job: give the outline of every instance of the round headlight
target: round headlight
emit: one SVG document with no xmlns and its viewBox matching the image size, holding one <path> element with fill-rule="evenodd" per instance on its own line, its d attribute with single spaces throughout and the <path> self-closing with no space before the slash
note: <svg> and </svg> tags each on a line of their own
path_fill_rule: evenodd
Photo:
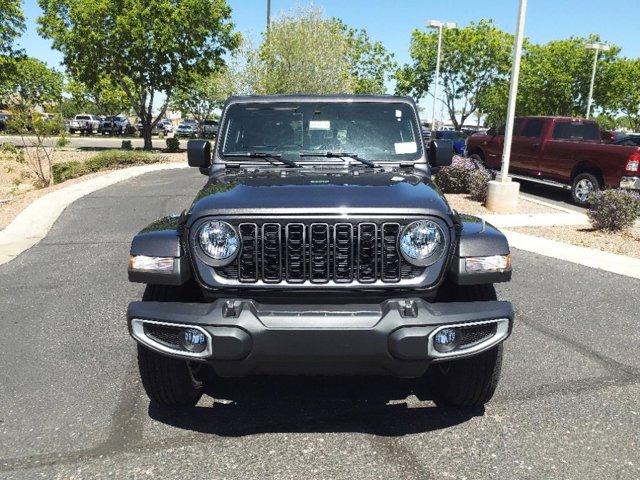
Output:
<svg viewBox="0 0 640 480">
<path fill-rule="evenodd" d="M 404 230 L 400 239 L 400 249 L 403 255 L 408 262 L 414 265 L 421 266 L 428 266 L 438 260 L 445 247 L 445 238 L 441 229 L 435 222 L 428 220 L 419 220 L 408 225 Z"/>
<path fill-rule="evenodd" d="M 226 222 L 218 221 L 208 221 L 201 226 L 197 233 L 197 238 L 199 245 L 204 253 L 215 260 L 224 261 L 232 261 L 239 249 L 239 238 L 234 228 Z"/>
</svg>

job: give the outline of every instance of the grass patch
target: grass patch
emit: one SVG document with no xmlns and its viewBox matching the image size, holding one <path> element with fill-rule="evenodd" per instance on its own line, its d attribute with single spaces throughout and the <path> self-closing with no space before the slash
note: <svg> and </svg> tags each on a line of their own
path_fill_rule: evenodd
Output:
<svg viewBox="0 0 640 480">
<path fill-rule="evenodd" d="M 77 161 L 73 161 L 57 163 L 52 166 L 53 172 L 54 183 L 59 183 L 85 175 L 103 170 L 121 168 L 138 165 L 157 163 L 164 159 L 162 156 L 145 152 L 133 151 L 109 150 L 99 153 L 84 162 Z"/>
</svg>

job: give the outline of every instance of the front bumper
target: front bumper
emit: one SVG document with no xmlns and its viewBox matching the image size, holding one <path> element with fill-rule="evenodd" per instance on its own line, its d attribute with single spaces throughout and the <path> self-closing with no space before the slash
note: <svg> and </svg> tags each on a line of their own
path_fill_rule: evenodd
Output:
<svg viewBox="0 0 640 480">
<path fill-rule="evenodd" d="M 620 183 L 620 187 L 621 189 L 625 189 L 640 190 L 640 177 L 635 176 L 633 177 L 624 177 L 624 175 L 621 179 Z"/>
<path fill-rule="evenodd" d="M 324 305 L 264 305 L 251 300 L 224 299 L 211 303 L 131 302 L 127 315 L 130 333 L 135 340 L 165 355 L 204 361 L 210 364 L 218 375 L 230 377 L 258 374 L 332 374 L 347 375 L 360 374 L 414 377 L 423 375 L 432 362 L 474 355 L 493 347 L 508 337 L 512 328 L 514 313 L 510 303 L 502 301 L 435 303 L 413 298 L 388 300 L 378 304 Z M 495 333 L 481 341 L 445 356 L 433 350 L 433 335 L 442 326 L 470 326 L 495 324 Z M 198 355 L 167 346 L 144 333 L 148 325 L 173 328 L 192 326 L 206 333 L 208 341 L 206 350 Z"/>
</svg>

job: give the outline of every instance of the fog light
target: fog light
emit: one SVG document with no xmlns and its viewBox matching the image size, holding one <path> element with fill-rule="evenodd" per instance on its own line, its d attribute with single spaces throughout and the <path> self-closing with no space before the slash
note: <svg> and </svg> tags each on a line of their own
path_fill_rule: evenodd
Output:
<svg viewBox="0 0 640 480">
<path fill-rule="evenodd" d="M 470 257 L 465 259 L 465 267 L 467 272 L 496 272 L 507 271 L 511 269 L 511 259 L 510 255 L 494 255 L 496 256 L 476 257 Z"/>
<path fill-rule="evenodd" d="M 207 339 L 204 333 L 198 329 L 192 328 L 188 328 L 183 331 L 182 345 L 185 349 L 191 352 L 195 353 L 199 353 L 205 350 L 207 346 Z"/>
<path fill-rule="evenodd" d="M 433 338 L 433 344 L 435 349 L 439 352 L 444 353 L 449 352 L 455 349 L 457 345 L 458 341 L 458 337 L 456 329 L 451 328 L 444 328 L 436 333 Z"/>
</svg>

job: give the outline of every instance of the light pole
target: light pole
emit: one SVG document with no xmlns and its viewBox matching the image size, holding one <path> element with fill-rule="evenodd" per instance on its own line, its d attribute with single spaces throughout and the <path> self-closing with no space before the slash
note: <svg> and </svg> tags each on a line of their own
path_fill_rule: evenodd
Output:
<svg viewBox="0 0 640 480">
<path fill-rule="evenodd" d="M 510 160 L 518 85 L 522 49 L 527 5 L 527 0 L 520 0 L 512 67 L 504 141 L 501 171 L 497 179 L 489 183 L 486 205 L 489 210 L 504 213 L 508 213 L 517 210 L 517 201 L 519 190 L 519 184 L 510 180 L 508 173 Z"/>
<path fill-rule="evenodd" d="M 438 89 L 440 65 L 441 54 L 442 36 L 444 28 L 456 28 L 456 23 L 452 22 L 444 22 L 437 20 L 429 20 L 426 25 L 430 28 L 438 29 L 437 55 L 436 60 L 435 80 L 433 102 L 431 122 L 431 138 L 435 139 L 435 127 L 436 105 Z"/>
<path fill-rule="evenodd" d="M 268 31 L 270 27 L 271 11 L 271 0 L 267 0 L 267 12 L 266 23 L 267 31 Z"/>
<path fill-rule="evenodd" d="M 598 42 L 586 44 L 586 50 L 594 50 L 594 58 L 588 100 L 586 115 L 587 120 L 590 117 L 592 102 L 595 79 L 596 73 L 596 69 L 600 51 L 604 52 L 609 51 L 611 47 L 606 44 Z"/>
</svg>

